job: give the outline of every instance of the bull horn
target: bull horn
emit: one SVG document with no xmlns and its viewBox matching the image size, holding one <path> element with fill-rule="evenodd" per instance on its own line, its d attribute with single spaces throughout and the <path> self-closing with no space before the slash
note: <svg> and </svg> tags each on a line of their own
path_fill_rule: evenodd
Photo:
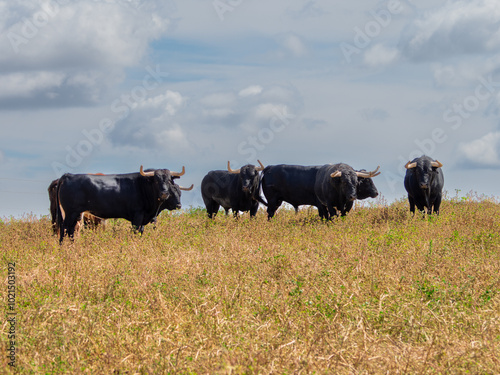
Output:
<svg viewBox="0 0 500 375">
<path fill-rule="evenodd" d="M 185 174 L 185 168 L 183 165 L 181 172 L 172 172 L 171 170 L 171 176 L 174 177 L 179 177 Z"/>
<path fill-rule="evenodd" d="M 240 173 L 240 169 L 234 170 L 231 169 L 230 165 L 230 161 L 228 161 L 227 167 L 229 172 L 233 174 L 237 174 Z"/>
<path fill-rule="evenodd" d="M 415 162 L 411 163 L 413 162 L 407 162 L 405 166 L 406 169 L 412 169 L 416 167 L 417 165 L 417 163 Z"/>
<path fill-rule="evenodd" d="M 180 186 L 179 185 L 179 189 L 185 191 L 189 191 L 193 189 L 194 185 L 193 183 L 189 188 L 184 187 Z"/>
<path fill-rule="evenodd" d="M 338 171 L 331 173 L 330 177 L 333 178 L 339 177 L 343 174 L 342 173 L 341 171 Z"/>
<path fill-rule="evenodd" d="M 377 171 L 381 168 L 380 167 L 379 165 L 376 169 L 376 170 L 369 172 L 356 172 L 357 176 L 363 178 L 369 178 L 377 176 L 381 173 Z"/>
<path fill-rule="evenodd" d="M 263 171 L 265 167 L 264 166 L 261 162 L 260 160 L 257 160 L 260 165 L 260 167 L 257 167 L 256 170 L 258 172 Z"/>
<path fill-rule="evenodd" d="M 431 166 L 434 167 L 440 168 L 444 165 L 442 163 L 437 160 L 433 162 L 431 162 Z"/>
<path fill-rule="evenodd" d="M 140 174 L 145 177 L 150 177 L 154 176 L 154 171 L 149 172 L 145 172 L 143 171 L 143 167 L 141 164 L 140 169 Z"/>
</svg>

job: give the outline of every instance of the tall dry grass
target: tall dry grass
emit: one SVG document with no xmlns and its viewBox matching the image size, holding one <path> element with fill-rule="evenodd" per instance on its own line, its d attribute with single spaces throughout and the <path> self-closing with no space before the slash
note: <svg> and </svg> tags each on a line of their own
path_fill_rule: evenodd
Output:
<svg viewBox="0 0 500 375">
<path fill-rule="evenodd" d="M 16 371 L 23 373 L 70 373 L 149 374 L 172 373 L 206 374 L 299 373 L 338 374 L 417 374 L 454 373 L 491 374 L 500 373 L 500 205 L 492 200 L 467 198 L 445 200 L 440 217 L 411 216 L 404 200 L 385 206 L 372 205 L 358 208 L 343 219 L 327 224 L 318 220 L 315 211 L 305 210 L 296 215 L 291 211 L 281 210 L 270 223 L 262 211 L 251 221 L 245 214 L 238 220 L 220 215 L 213 221 L 207 219 L 203 210 L 162 215 L 156 229 L 148 225 L 142 237 L 131 233 L 129 223 L 121 221 L 109 223 L 105 231 L 87 231 L 73 243 L 66 241 L 61 247 L 52 235 L 49 220 L 11 220 L 0 224 L 0 239 L 3 261 L 2 280 L 6 280 L 8 262 L 16 261 L 17 290 L 16 305 L 18 313 Z M 13 373 L 3 355 L 1 367 Z M 2 346 L 7 343 L 4 324 Z"/>
</svg>

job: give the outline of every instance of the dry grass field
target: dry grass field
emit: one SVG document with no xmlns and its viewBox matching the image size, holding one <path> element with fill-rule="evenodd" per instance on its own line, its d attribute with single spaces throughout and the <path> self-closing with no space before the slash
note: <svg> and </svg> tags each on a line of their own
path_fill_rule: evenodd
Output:
<svg viewBox="0 0 500 375">
<path fill-rule="evenodd" d="M 387 206 L 375 204 L 356 208 L 346 217 L 327 224 L 318 220 L 315 209 L 296 213 L 283 209 L 269 223 L 264 211 L 251 221 L 246 213 L 237 220 L 220 214 L 210 222 L 201 208 L 179 213 L 163 213 L 155 229 L 149 224 L 142 237 L 131 232 L 128 221 L 111 221 L 105 230 L 86 231 L 73 243 L 66 239 L 62 247 L 51 233 L 49 220 L 5 220 L 0 223 L 2 297 L 7 302 L 8 263 L 15 262 L 15 349 L 15 369 L 8 365 L 7 351 L 2 350 L 0 368 L 7 373 L 38 374 L 70 373 L 113 374 L 423 374 L 500 374 L 500 205 L 495 200 L 470 196 L 444 200 L 439 217 L 410 216 L 406 201 L 402 200 Z M 8 347 L 8 321 L 2 320 L 1 348 Z"/>
</svg>

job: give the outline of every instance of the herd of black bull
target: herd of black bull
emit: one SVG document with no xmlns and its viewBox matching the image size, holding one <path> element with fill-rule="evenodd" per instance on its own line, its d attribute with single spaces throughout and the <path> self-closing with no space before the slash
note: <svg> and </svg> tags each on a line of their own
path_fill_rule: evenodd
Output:
<svg viewBox="0 0 500 375">
<path fill-rule="evenodd" d="M 255 216 L 260 202 L 267 206 L 268 219 L 272 218 L 283 201 L 290 204 L 297 210 L 300 205 L 316 206 L 320 217 L 327 220 L 339 214 L 343 216 L 350 211 L 356 199 L 374 198 L 379 194 L 371 178 L 379 175 L 379 167 L 373 171 L 356 170 L 344 163 L 319 166 L 275 165 L 264 167 L 259 160 L 259 166 L 246 165 L 236 170 L 231 169 L 229 162 L 226 170 L 209 171 L 201 183 L 201 193 L 209 217 L 214 218 L 221 205 L 227 214 L 230 208 L 236 217 L 238 212 L 250 211 L 250 216 Z M 181 208 L 181 190 L 190 190 L 194 187 L 182 188 L 173 181 L 185 174 L 185 167 L 178 173 L 167 169 L 145 170 L 141 167 L 139 173 L 109 175 L 95 174 L 65 174 L 49 186 L 53 231 L 59 234 L 61 243 L 66 233 L 71 238 L 84 220 L 95 224 L 106 218 L 121 218 L 131 221 L 134 229 L 142 233 L 145 225 L 155 221 L 159 213 L 165 209 L 172 210 Z M 422 156 L 407 163 L 404 184 L 407 192 L 411 212 L 427 210 L 429 214 L 439 212 L 444 182 L 441 163 L 426 156 Z M 267 202 L 260 195 L 261 188 Z"/>
</svg>

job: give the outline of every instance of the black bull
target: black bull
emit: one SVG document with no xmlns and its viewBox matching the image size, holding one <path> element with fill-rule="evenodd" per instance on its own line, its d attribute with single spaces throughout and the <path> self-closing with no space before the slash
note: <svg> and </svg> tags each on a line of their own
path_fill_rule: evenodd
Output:
<svg viewBox="0 0 500 375">
<path fill-rule="evenodd" d="M 292 205 L 297 212 L 299 206 L 304 205 L 308 205 L 315 206 L 318 210 L 319 217 L 326 219 L 330 217 L 326 206 L 322 203 L 315 190 L 318 172 L 323 166 L 311 166 L 289 165 L 281 164 L 266 167 L 263 172 L 262 181 L 262 189 L 268 203 L 268 219 L 272 218 L 279 207 L 284 201 Z M 358 199 L 374 198 L 378 196 L 378 192 L 371 178 L 358 178 L 355 188 Z M 352 202 L 347 206 L 347 212 L 352 206 Z M 354 171 L 360 173 L 366 173 L 366 170 Z M 371 175 L 374 177 L 380 173 Z"/>
<path fill-rule="evenodd" d="M 170 172 L 167 168 L 144 172 L 142 166 L 139 173 L 107 175 L 71 174 L 65 174 L 59 180 L 57 192 L 57 198 L 59 211 L 60 241 L 62 243 L 65 233 L 72 239 L 76 224 L 83 211 L 105 219 L 112 218 L 121 218 L 131 221 L 134 228 L 142 234 L 145 225 L 151 222 L 164 209 L 172 210 L 181 208 L 180 196 L 182 190 L 189 190 L 193 188 L 181 188 L 173 181 L 185 173 L 184 167 L 181 173 Z"/>
<path fill-rule="evenodd" d="M 216 170 L 208 172 L 202 181 L 201 186 L 202 197 L 206 207 L 209 218 L 213 218 L 217 213 L 221 205 L 225 210 L 226 216 L 231 208 L 236 218 L 239 211 L 245 212 L 250 210 L 250 217 L 255 216 L 258 210 L 259 202 L 266 204 L 262 199 L 259 192 L 260 182 L 260 177 L 259 172 L 265 168 L 259 160 L 260 167 L 248 164 L 236 170 L 232 170 L 228 160 L 228 171 Z"/>
<path fill-rule="evenodd" d="M 359 199 L 358 192 L 359 187 L 366 188 L 367 181 L 362 182 L 363 179 L 370 179 L 380 174 L 378 166 L 373 172 L 367 172 L 363 170 L 359 171 L 354 170 L 351 166 L 343 163 L 325 165 L 320 168 L 316 177 L 315 188 L 315 192 L 319 200 L 326 208 L 330 218 L 338 215 L 338 210 L 344 216 L 350 211 L 355 200 Z M 359 196 L 363 196 L 364 192 Z"/>
<path fill-rule="evenodd" d="M 424 155 L 405 164 L 406 172 L 404 180 L 404 185 L 407 192 L 411 212 L 415 213 L 415 205 L 419 211 L 424 211 L 426 206 L 428 214 L 432 214 L 433 210 L 438 215 L 442 197 L 442 193 L 444 185 L 444 176 L 441 168 L 443 164 L 436 160 L 434 160 Z"/>
</svg>

